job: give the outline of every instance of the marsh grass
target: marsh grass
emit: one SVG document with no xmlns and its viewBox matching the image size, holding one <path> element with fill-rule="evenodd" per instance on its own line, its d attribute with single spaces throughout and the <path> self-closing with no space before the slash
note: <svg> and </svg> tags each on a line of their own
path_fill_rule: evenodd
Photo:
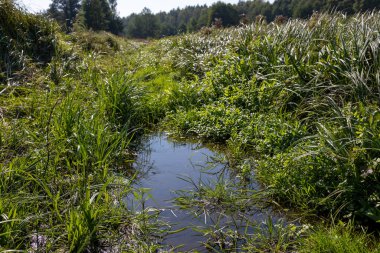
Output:
<svg viewBox="0 0 380 253">
<path fill-rule="evenodd" d="M 162 61 L 166 63 L 169 58 L 173 69 L 183 77 L 177 85 L 173 85 L 169 93 L 169 110 L 164 122 L 163 127 L 181 135 L 200 137 L 203 141 L 227 144 L 227 153 L 230 163 L 240 171 L 240 178 L 253 173 L 263 188 L 263 196 L 280 208 L 296 210 L 308 217 L 331 217 L 335 220 L 355 223 L 341 229 L 342 245 L 326 245 L 326 251 L 337 251 L 351 247 L 350 241 L 343 239 L 353 237 L 352 248 L 358 249 L 356 243 L 365 233 L 355 232 L 362 225 L 372 231 L 378 231 L 379 211 L 378 163 L 379 151 L 378 107 L 379 103 L 378 41 L 379 13 L 373 12 L 349 17 L 340 13 L 321 14 L 313 16 L 310 20 L 290 20 L 283 24 L 255 24 L 241 27 L 194 34 L 158 41 L 159 46 L 166 55 Z M 232 197 L 234 191 L 222 182 L 217 182 L 213 188 L 191 182 L 197 190 L 179 198 L 179 204 L 184 207 L 199 206 L 212 211 L 211 203 L 219 203 L 222 207 L 225 200 L 235 206 L 238 195 Z M 301 247 L 298 238 L 290 249 L 273 247 L 273 252 L 282 252 Z M 338 235 L 339 228 L 330 225 L 331 233 L 326 233 L 326 239 Z M 375 250 L 378 242 L 369 236 L 374 246 L 362 246 Z M 318 229 L 313 240 L 319 240 Z M 252 251 L 261 251 L 252 247 Z"/>
<path fill-rule="evenodd" d="M 355 217 L 355 221 L 372 226 L 376 226 L 379 199 L 377 159 L 378 155 L 377 126 L 378 90 L 379 80 L 377 71 L 378 59 L 378 12 L 373 12 L 349 17 L 339 13 L 321 14 L 308 21 L 300 20 L 291 20 L 283 24 L 254 24 L 243 27 L 214 31 L 209 34 L 192 34 L 173 39 L 167 53 L 176 68 L 188 78 L 181 85 L 174 87 L 172 95 L 175 108 L 167 117 L 166 123 L 169 128 L 177 130 L 181 134 L 198 136 L 208 141 L 227 143 L 230 156 L 237 166 L 248 157 L 254 160 L 251 167 L 260 181 L 277 203 L 285 207 L 291 207 L 306 212 L 326 215 L 330 212 L 337 217 Z"/>
<path fill-rule="evenodd" d="M 281 218 L 282 214 L 267 210 L 269 205 L 265 192 L 250 189 L 248 186 L 238 185 L 237 181 L 232 181 L 218 176 L 218 180 L 206 182 L 202 181 L 197 182 L 187 179 L 183 179 L 194 186 L 193 190 L 183 191 L 177 191 L 178 197 L 174 200 L 178 207 L 192 212 L 194 216 L 203 221 L 204 225 L 200 226 L 192 227 L 192 229 L 202 234 L 206 241 L 202 244 L 211 252 L 291 252 L 299 248 L 300 240 L 305 237 L 309 231 L 309 225 L 302 225 L 298 222 L 292 223 Z"/>
<path fill-rule="evenodd" d="M 315 15 L 309 20 L 290 20 L 283 24 L 256 24 L 226 29 L 218 29 L 150 42 L 147 46 L 137 42 L 127 42 L 114 36 L 80 31 L 72 35 L 59 34 L 54 24 L 35 15 L 26 14 L 6 0 L 0 2 L 0 30 L 1 77 L 0 104 L 0 250 L 17 250 L 85 252 L 110 251 L 151 252 L 159 248 L 157 239 L 164 233 L 155 222 L 156 214 L 145 211 L 137 213 L 126 207 L 122 197 L 135 192 L 131 185 L 134 173 L 130 168 L 134 147 L 146 129 L 158 126 L 179 135 L 196 136 L 207 142 L 226 144 L 229 161 L 241 179 L 250 179 L 254 174 L 263 190 L 248 191 L 220 178 L 215 184 L 199 184 L 190 180 L 197 190 L 182 195 L 178 202 L 184 209 L 194 205 L 205 213 L 213 210 L 224 216 L 228 210 L 243 213 L 252 206 L 260 204 L 260 200 L 315 217 L 321 216 L 355 223 L 345 226 L 328 225 L 325 231 L 319 228 L 308 234 L 298 227 L 275 223 L 268 219 L 265 226 L 250 224 L 258 232 L 250 235 L 247 231 L 236 234 L 234 229 L 221 230 L 221 218 L 216 220 L 216 226 L 204 232 L 210 239 L 209 244 L 219 251 L 244 247 L 245 251 L 282 252 L 300 250 L 315 252 L 320 248 L 335 252 L 343 251 L 352 247 L 354 253 L 363 250 L 378 250 L 377 233 L 372 237 L 356 231 L 361 225 L 377 232 L 379 217 L 379 137 L 380 67 L 379 40 L 380 14 L 376 11 L 350 17 L 337 13 Z M 336 237 L 342 239 L 340 243 L 327 240 Z M 33 75 L 22 75 L 33 70 Z M 19 23 L 25 23 L 21 30 Z"/>
<path fill-rule="evenodd" d="M 28 85 L 10 86 L 0 94 L 1 121 L 0 206 L 0 251 L 63 252 L 98 252 L 102 251 L 117 252 L 125 251 L 152 252 L 158 248 L 158 241 L 164 232 L 161 225 L 156 223 L 157 215 L 146 212 L 139 214 L 129 209 L 124 202 L 124 197 L 134 191 L 131 185 L 134 179 L 130 166 L 133 142 L 137 142 L 144 129 L 157 119 L 153 111 L 144 101 L 150 101 L 150 96 L 144 87 L 134 84 L 129 72 L 119 67 L 129 64 L 121 52 L 127 53 L 130 48 L 124 48 L 129 43 L 114 45 L 120 54 L 117 58 L 114 54 L 109 56 L 98 53 L 91 49 L 90 53 L 77 45 L 69 46 L 76 38 L 56 33 L 51 29 L 49 36 L 59 38 L 59 47 L 47 68 L 31 78 Z M 31 19 L 46 22 L 31 15 Z M 15 9 L 21 15 L 28 15 L 21 12 Z M 95 35 L 101 37 L 107 35 Z"/>
<path fill-rule="evenodd" d="M 300 252 L 369 252 L 379 252 L 379 245 L 373 237 L 375 235 L 370 235 L 363 231 L 357 231 L 354 227 L 352 223 L 347 223 L 339 222 L 336 224 L 332 224 L 329 228 L 321 227 L 316 229 L 311 233 L 309 237 L 305 237 L 301 242 Z"/>
<path fill-rule="evenodd" d="M 269 211 L 270 201 L 267 197 L 267 191 L 259 190 L 257 184 L 248 177 L 243 177 L 239 174 L 235 174 L 232 168 L 226 169 L 213 169 L 216 161 L 220 161 L 220 158 L 215 158 L 202 172 L 213 176 L 213 179 L 201 179 L 197 180 L 189 178 L 180 178 L 193 187 L 191 190 L 179 190 L 175 199 L 175 203 L 178 208 L 188 210 L 196 218 L 200 220 L 203 225 L 190 227 L 205 237 L 204 246 L 211 252 L 258 252 L 262 251 L 281 252 L 286 252 L 291 249 L 295 249 L 295 245 L 299 245 L 299 240 L 304 234 L 305 227 L 286 222 L 280 218 L 283 215 L 273 211 Z"/>
</svg>

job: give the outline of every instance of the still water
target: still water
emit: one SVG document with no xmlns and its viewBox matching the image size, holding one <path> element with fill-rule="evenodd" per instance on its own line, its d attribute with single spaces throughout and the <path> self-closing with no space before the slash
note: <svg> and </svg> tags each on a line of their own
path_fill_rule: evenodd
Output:
<svg viewBox="0 0 380 253">
<path fill-rule="evenodd" d="M 194 185 L 188 180 L 198 183 L 212 184 L 222 177 L 228 180 L 236 180 L 235 176 L 229 172 L 227 164 L 214 157 L 221 157 L 217 152 L 211 150 L 201 144 L 175 140 L 171 139 L 165 134 L 155 134 L 147 137 L 135 163 L 136 169 L 140 171 L 141 178 L 135 187 L 149 192 L 145 196 L 144 204 L 136 200 L 127 200 L 136 208 L 153 208 L 161 210 L 160 219 L 170 223 L 173 230 L 189 227 L 189 229 L 173 234 L 167 236 L 163 243 L 168 247 L 174 247 L 183 246 L 177 251 L 186 252 L 207 252 L 202 243 L 205 239 L 197 232 L 191 229 L 191 227 L 205 227 L 213 225 L 213 214 L 195 216 L 188 210 L 180 210 L 175 205 L 173 201 L 179 190 L 194 190 Z M 266 214 L 260 212 L 254 214 L 253 218 L 258 220 L 266 218 Z M 228 216 L 223 222 L 228 223 Z M 242 230 L 245 224 L 241 224 Z"/>
</svg>

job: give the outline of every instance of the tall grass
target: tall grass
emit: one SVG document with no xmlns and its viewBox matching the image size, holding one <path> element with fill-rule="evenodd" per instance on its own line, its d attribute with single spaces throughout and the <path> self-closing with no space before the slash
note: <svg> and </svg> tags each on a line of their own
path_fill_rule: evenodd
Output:
<svg viewBox="0 0 380 253">
<path fill-rule="evenodd" d="M 49 62 L 55 53 L 57 41 L 56 34 L 58 30 L 57 26 L 55 23 L 38 16 L 30 14 L 27 14 L 17 7 L 12 0 L 1 0 L 0 5 L 0 73 L 3 79 L 12 77 L 13 73 L 24 68 L 26 64 L 32 60 L 41 63 L 45 63 Z"/>
<path fill-rule="evenodd" d="M 374 245 L 374 241 L 371 235 L 369 235 L 362 231 L 356 231 L 351 223 L 345 224 L 341 222 L 337 224 L 333 224 L 330 228 L 317 228 L 310 236 L 303 239 L 300 248 L 299 252 L 353 252 L 379 252 L 380 250 L 379 245 Z"/>
<path fill-rule="evenodd" d="M 10 86 L 1 93 L 0 106 L 1 110 L 0 173 L 0 251 L 67 252 L 130 251 L 148 252 L 157 249 L 156 237 L 160 232 L 153 215 L 146 213 L 142 216 L 128 209 L 123 198 L 128 194 L 132 194 L 133 171 L 130 165 L 133 143 L 137 141 L 137 136 L 157 118 L 151 108 L 142 101 L 150 101 L 150 96 L 146 90 L 132 81 L 132 76 L 124 66 L 129 64 L 125 56 L 131 48 L 123 48 L 129 43 L 121 44 L 110 56 L 72 44 L 77 38 L 62 35 L 53 30 L 46 30 L 46 37 L 59 38 L 58 48 L 51 62 L 28 79 L 28 84 L 23 83 L 19 86 Z M 0 3 L 1 10 L 6 7 L 5 15 L 17 14 L 23 20 L 54 26 L 46 21 L 18 10 L 9 1 Z M 18 49 L 27 51 L 28 41 L 21 41 L 24 27 L 18 25 L 8 34 L 13 36 L 12 31 L 21 36 L 17 42 Z M 38 62 L 45 56 L 31 48 L 31 59 Z M 10 22 L 18 16 L 9 17 L 1 15 L 2 21 Z M 44 44 L 44 53 L 49 53 L 50 49 Z M 4 28 L 11 29 L 11 24 L 7 24 Z M 45 38 L 42 32 L 40 39 Z M 110 45 L 103 45 L 106 49 Z"/>
<path fill-rule="evenodd" d="M 164 41 L 159 45 L 166 51 L 174 69 L 187 78 L 181 84 L 173 87 L 171 99 L 173 110 L 167 117 L 167 125 L 183 134 L 200 136 L 206 140 L 228 143 L 232 157 L 237 161 L 246 156 L 253 156 L 256 161 L 255 171 L 259 180 L 271 193 L 275 201 L 284 205 L 319 214 L 332 214 L 341 218 L 354 218 L 357 222 L 374 227 L 379 219 L 378 158 L 379 154 L 378 141 L 379 130 L 377 126 L 379 99 L 379 13 L 373 12 L 349 17 L 339 13 L 316 14 L 309 20 L 291 20 L 284 24 L 254 24 L 242 27 L 188 35 Z"/>
</svg>

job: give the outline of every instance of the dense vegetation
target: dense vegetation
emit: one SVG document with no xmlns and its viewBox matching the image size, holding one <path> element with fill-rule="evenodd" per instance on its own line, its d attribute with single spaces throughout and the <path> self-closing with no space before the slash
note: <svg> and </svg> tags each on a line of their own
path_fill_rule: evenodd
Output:
<svg viewBox="0 0 380 253">
<path fill-rule="evenodd" d="M 378 14 L 359 15 L 352 18 L 337 14 L 333 16 L 325 15 L 315 15 L 308 21 L 290 21 L 283 25 L 257 25 L 186 36 L 171 40 L 172 47 L 166 51 L 176 59 L 176 65 L 188 79 L 174 92 L 172 113 L 167 118 L 168 124 L 186 134 L 194 134 L 210 141 L 227 143 L 232 155 L 240 159 L 246 154 L 253 158 L 252 166 L 263 184 L 272 192 L 275 199 L 285 205 L 326 214 L 333 210 L 333 214 L 339 217 L 354 217 L 358 221 L 375 225 L 380 218 L 378 181 L 379 133 L 378 122 L 379 118 L 378 61 L 378 36 L 379 18 Z"/>
<path fill-rule="evenodd" d="M 214 25 L 227 27 L 241 23 L 245 24 L 253 22 L 258 18 L 269 22 L 276 21 L 283 22 L 289 18 L 308 18 L 315 12 L 340 11 L 351 15 L 356 13 L 380 8 L 380 2 L 376 0 L 279 0 L 275 0 L 272 4 L 267 1 L 261 0 L 255 0 L 251 1 L 240 1 L 236 4 L 226 4 L 222 2 L 218 2 L 209 7 L 205 5 L 201 6 L 190 6 L 183 9 L 174 9 L 168 12 L 161 12 L 153 15 L 149 10 L 145 10 L 138 14 L 133 14 L 127 17 L 123 18 L 124 27 L 124 34 L 128 37 L 136 38 L 159 37 L 174 35 L 197 31 L 204 27 Z"/>
<path fill-rule="evenodd" d="M 265 225 L 255 227 L 256 234 L 240 233 L 215 227 L 203 232 L 210 247 L 223 252 L 234 251 L 238 248 L 250 252 L 380 252 L 378 225 L 380 218 L 379 160 L 380 148 L 380 43 L 379 39 L 380 13 L 375 12 L 348 17 L 343 14 L 314 14 L 310 19 L 267 24 L 260 20 L 249 25 L 225 29 L 209 28 L 198 33 L 164 39 L 144 44 L 125 40 L 107 33 L 77 32 L 67 35 L 58 31 L 56 26 L 38 16 L 22 13 L 9 0 L 0 2 L 0 15 L 2 80 L 0 92 L 0 250 L 23 250 L 33 252 L 154 252 L 160 247 L 159 240 L 166 232 L 166 227 L 157 223 L 157 213 L 150 210 L 135 212 L 125 204 L 124 197 L 131 194 L 142 198 L 132 185 L 138 173 L 131 168 L 134 151 L 144 130 L 157 126 L 181 136 L 191 136 L 210 142 L 225 145 L 228 161 L 240 178 L 256 177 L 262 185 L 262 190 L 236 190 L 236 185 L 222 184 L 208 188 L 204 186 L 180 199 L 182 206 L 205 208 L 204 203 L 225 214 L 232 207 L 242 212 L 251 204 L 270 203 L 282 210 L 291 209 L 313 225 L 274 224 L 269 217 Z M 35 43 L 35 34 L 41 34 L 41 44 Z M 22 72 L 15 72 L 13 66 L 18 66 Z M 13 31 L 8 24 L 16 24 Z"/>
<path fill-rule="evenodd" d="M 148 222 L 151 216 L 144 212 L 137 214 L 128 209 L 122 198 L 131 191 L 131 184 L 135 173 L 130 167 L 132 144 L 142 128 L 156 121 L 151 115 L 150 105 L 143 102 L 149 98 L 145 89 L 132 82 L 126 68 L 133 68 L 133 61 L 125 58 L 140 46 L 104 33 L 98 34 L 84 33 L 67 36 L 51 28 L 57 26 L 37 16 L 22 13 L 9 1 L 0 1 L 1 16 L 0 21 L 2 43 L 14 47 L 11 58 L 7 58 L 10 51 L 2 50 L 0 59 L 10 59 L 1 63 L 12 77 L 1 82 L 0 92 L 0 251 L 61 252 L 98 252 L 102 249 L 110 251 L 154 252 L 156 228 Z M 25 71 L 21 73 L 13 72 L 13 66 L 21 60 Z M 46 53 L 50 58 L 42 58 Z"/>
<path fill-rule="evenodd" d="M 189 6 L 183 9 L 174 9 L 168 12 L 161 12 L 154 15 L 148 8 L 144 8 L 139 14 L 134 13 L 127 17 L 121 18 L 118 16 L 116 8 L 117 4 L 116 0 L 53 0 L 45 14 L 57 20 L 60 25 L 68 32 L 73 31 L 73 26 L 82 27 L 96 31 L 103 30 L 118 34 L 124 33 L 125 36 L 132 38 L 157 38 L 197 31 L 205 27 L 209 27 L 213 25 L 220 27 L 222 26 L 227 27 L 251 23 L 259 19 L 266 22 L 283 22 L 290 18 L 308 18 L 315 12 L 341 11 L 350 15 L 361 12 L 368 11 L 380 8 L 380 2 L 376 0 L 350 0 L 346 1 L 338 0 L 276 0 L 272 3 L 264 0 L 240 1 L 236 4 L 227 4 L 222 2 L 218 2 L 209 7 L 205 5 Z"/>
<path fill-rule="evenodd" d="M 9 1 L 1 1 L 0 6 L 0 81 L 3 81 L 7 78 L 13 77 L 11 73 L 22 70 L 26 63 L 30 60 L 45 63 L 49 62 L 54 54 L 56 45 L 55 42 L 55 32 L 58 30 L 56 25 L 49 22 L 39 17 L 25 14 L 15 8 L 13 4 Z M 20 25 L 22 25 L 24 29 L 19 29 Z"/>
</svg>

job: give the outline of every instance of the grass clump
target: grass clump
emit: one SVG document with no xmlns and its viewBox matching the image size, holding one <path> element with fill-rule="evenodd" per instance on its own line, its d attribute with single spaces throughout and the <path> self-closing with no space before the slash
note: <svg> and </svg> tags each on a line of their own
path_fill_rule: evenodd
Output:
<svg viewBox="0 0 380 253">
<path fill-rule="evenodd" d="M 101 53 L 108 54 L 120 51 L 127 48 L 130 43 L 123 39 L 109 33 L 105 32 L 91 32 L 83 30 L 80 30 L 73 33 L 70 37 L 73 42 L 81 47 L 84 51 Z"/>
<path fill-rule="evenodd" d="M 11 77 L 13 73 L 24 68 L 28 61 L 32 61 L 42 63 L 49 63 L 56 51 L 56 37 L 58 30 L 57 26 L 55 23 L 45 19 L 36 15 L 28 14 L 19 9 L 11 0 L 1 0 L 0 5 L 0 73 L 2 77 L 1 81 Z"/>
<path fill-rule="evenodd" d="M 339 253 L 348 252 L 352 253 L 367 252 L 380 252 L 379 244 L 374 243 L 372 236 L 365 233 L 363 231 L 359 232 L 355 230 L 352 224 L 345 224 L 341 222 L 336 225 L 332 225 L 331 227 L 327 228 L 319 228 L 314 231 L 309 237 L 303 239 L 300 248 L 299 252 L 335 252 Z"/>
<path fill-rule="evenodd" d="M 74 84 L 64 78 L 62 83 L 74 87 L 69 94 L 61 93 L 61 87 L 56 87 L 51 83 L 51 91 L 31 90 L 27 97 L 37 102 L 35 109 L 27 108 L 24 115 L 14 119 L 12 113 L 3 119 L 2 126 L 6 130 L 2 138 L 2 161 L 1 172 L 4 176 L 0 179 L 3 222 L 8 225 L 2 227 L 1 244 L 2 249 L 23 250 L 36 247 L 43 251 L 53 251 L 62 250 L 72 252 L 81 252 L 118 247 L 119 243 L 131 249 L 139 244 L 144 246 L 144 241 L 138 242 L 130 234 L 146 233 L 148 229 L 138 229 L 139 222 L 128 209 L 123 201 L 123 197 L 131 191 L 131 181 L 128 161 L 131 157 L 127 154 L 136 128 L 142 127 L 144 123 L 141 118 L 134 116 L 134 107 L 138 111 L 138 106 L 128 105 L 130 118 L 123 118 L 119 116 L 117 108 L 109 98 L 102 79 L 92 79 L 86 88 Z M 137 244 L 127 246 L 124 242 L 134 240 Z M 40 238 L 44 242 L 36 246 L 36 238 Z M 131 231 L 131 223 L 136 224 L 135 231 Z M 18 128 L 11 128 L 11 124 L 17 124 Z M 12 96 L 7 96 L 4 100 L 9 100 Z M 46 96 L 41 99 L 40 92 Z M 33 105 L 28 102 L 27 107 Z M 81 78 L 86 79 L 84 74 Z"/>
</svg>

